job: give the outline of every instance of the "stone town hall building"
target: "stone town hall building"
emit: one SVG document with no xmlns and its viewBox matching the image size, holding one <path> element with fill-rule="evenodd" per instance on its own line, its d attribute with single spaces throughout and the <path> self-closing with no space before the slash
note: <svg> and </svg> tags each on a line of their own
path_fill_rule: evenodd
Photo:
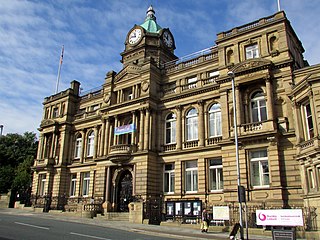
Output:
<svg viewBox="0 0 320 240">
<path fill-rule="evenodd" d="M 245 188 L 245 195 L 248 206 L 288 208 L 293 207 L 318 207 L 320 196 L 319 126 L 320 120 L 320 65 L 309 66 L 303 57 L 304 48 L 283 11 L 216 35 L 216 45 L 185 58 L 179 58 L 173 53 L 176 47 L 174 37 L 169 28 L 162 28 L 157 23 L 154 10 L 150 6 L 145 21 L 140 25 L 135 25 L 127 34 L 121 62 L 123 66 L 120 72 L 109 71 L 101 87 L 86 94 L 79 93 L 80 82 L 72 81 L 69 89 L 45 98 L 43 104 L 43 118 L 39 129 L 40 137 L 37 157 L 33 168 L 34 172 L 32 190 L 34 204 L 41 207 L 49 197 L 51 208 L 78 211 L 72 207 L 92 203 L 103 205 L 106 211 L 128 211 L 128 203 L 139 200 L 146 202 L 152 199 L 161 200 L 161 211 L 167 219 L 181 217 L 188 223 L 200 215 L 202 207 L 237 204 L 237 170 L 233 119 L 232 82 L 228 72 L 234 72 L 241 185 Z"/>
</svg>

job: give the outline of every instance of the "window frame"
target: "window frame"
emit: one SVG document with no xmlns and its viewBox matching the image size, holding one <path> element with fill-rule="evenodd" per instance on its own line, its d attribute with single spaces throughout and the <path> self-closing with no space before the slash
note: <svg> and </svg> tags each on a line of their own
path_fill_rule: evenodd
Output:
<svg viewBox="0 0 320 240">
<path fill-rule="evenodd" d="M 90 173 L 89 171 L 87 172 L 83 172 L 82 175 L 82 186 L 81 190 L 82 188 L 81 194 L 83 197 L 87 197 L 89 196 L 90 188 Z"/>
<path fill-rule="evenodd" d="M 209 162 L 209 188 L 210 192 L 213 192 L 222 191 L 224 186 L 223 173 L 223 169 L 222 160 L 221 158 L 217 158 L 215 159 L 209 159 L 208 164 Z M 220 164 L 211 164 L 212 161 L 219 161 Z M 213 175 L 215 175 L 216 183 L 214 184 L 213 178 L 212 180 Z M 214 187 L 213 185 L 215 185 L 215 189 Z"/>
<path fill-rule="evenodd" d="M 43 174 L 39 174 L 38 177 L 38 195 L 40 196 L 44 196 L 46 193 L 45 189 L 46 187 L 46 181 L 47 183 L 46 175 L 48 174 L 44 173 Z"/>
<path fill-rule="evenodd" d="M 304 131 L 305 139 L 308 140 L 312 139 L 314 136 L 314 124 L 312 111 L 311 104 L 309 101 L 302 104 L 304 117 Z"/>
<path fill-rule="evenodd" d="M 250 165 L 250 174 L 251 186 L 254 188 L 266 188 L 270 187 L 270 166 L 268 158 L 268 153 L 267 149 L 254 149 L 256 150 L 251 150 L 249 151 Z M 253 154 L 258 152 L 263 153 L 265 153 L 265 157 L 263 154 L 263 156 L 253 157 Z M 256 178 L 258 173 L 258 184 L 254 183 L 256 182 L 255 176 Z M 264 173 L 265 168 L 263 167 L 267 166 L 268 171 Z M 267 182 L 267 184 L 264 183 Z"/>
<path fill-rule="evenodd" d="M 198 81 L 197 76 L 193 76 L 195 77 L 191 77 L 187 78 L 187 83 L 188 89 L 192 89 L 197 87 L 197 83 Z"/>
<path fill-rule="evenodd" d="M 198 183 L 199 185 L 198 176 L 198 164 L 197 160 L 193 160 L 191 161 L 186 161 L 185 164 L 185 191 L 187 194 L 190 193 L 197 193 L 198 191 Z M 188 173 L 190 173 L 190 189 L 188 186 Z M 196 167 L 189 167 L 186 165 L 196 163 Z M 188 190 L 189 189 L 191 190 Z"/>
<path fill-rule="evenodd" d="M 81 158 L 82 146 L 82 135 L 80 134 L 76 136 L 75 146 L 74 159 L 79 159 Z"/>
<path fill-rule="evenodd" d="M 176 114 L 172 112 L 166 116 L 165 123 L 165 144 L 172 144 L 176 143 L 176 125 L 177 121 Z M 173 117 L 169 119 L 170 116 L 172 116 Z M 169 136 L 169 140 L 168 138 Z"/>
<path fill-rule="evenodd" d="M 53 108 L 52 113 L 52 118 L 58 118 L 59 116 L 59 109 L 57 106 Z"/>
<path fill-rule="evenodd" d="M 251 59 L 259 58 L 260 57 L 259 52 L 259 47 L 258 43 L 255 43 L 245 46 L 245 58 L 246 60 Z"/>
<path fill-rule="evenodd" d="M 250 97 L 250 107 L 251 115 L 250 113 L 251 122 L 253 123 L 258 122 L 262 122 L 267 120 L 268 119 L 267 110 L 267 103 L 264 94 L 263 90 L 260 89 L 260 90 L 253 91 Z M 254 118 L 256 117 L 258 121 L 257 122 Z M 256 116 L 253 115 L 257 114 L 256 115 Z"/>
<path fill-rule="evenodd" d="M 186 141 L 193 141 L 198 140 L 198 112 L 196 108 L 191 108 L 187 113 L 185 119 L 186 119 L 185 124 L 186 129 L 185 134 L 186 132 L 186 138 L 185 136 Z M 191 112 L 194 111 L 194 113 Z"/>
<path fill-rule="evenodd" d="M 76 195 L 77 178 L 77 174 L 76 173 L 72 173 L 70 179 L 70 197 L 75 197 Z"/>
<path fill-rule="evenodd" d="M 94 131 L 92 131 L 88 134 L 87 141 L 88 139 L 87 144 L 87 157 L 93 157 L 94 153 L 94 147 L 95 135 Z"/>
<path fill-rule="evenodd" d="M 222 116 L 221 107 L 220 103 L 215 103 L 211 105 L 208 112 L 208 121 L 209 129 L 209 138 L 217 137 L 222 136 Z M 212 109 L 215 107 L 213 106 L 218 106 L 218 108 Z"/>
<path fill-rule="evenodd" d="M 168 163 L 164 165 L 164 169 L 163 184 L 163 190 L 165 194 L 174 194 L 175 190 L 175 164 L 173 163 Z M 171 164 L 171 169 L 166 169 L 166 166 L 170 166 Z M 166 186 L 166 183 L 168 183 L 168 186 Z M 166 180 L 167 178 L 167 182 Z M 166 191 L 167 190 L 169 191 Z"/>
</svg>

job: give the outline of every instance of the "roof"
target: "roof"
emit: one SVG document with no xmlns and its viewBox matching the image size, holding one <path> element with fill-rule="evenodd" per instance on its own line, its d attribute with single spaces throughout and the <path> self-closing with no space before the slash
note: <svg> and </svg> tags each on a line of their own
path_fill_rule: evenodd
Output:
<svg viewBox="0 0 320 240">
<path fill-rule="evenodd" d="M 145 20 L 143 24 L 139 25 L 142 27 L 148 32 L 153 33 L 160 33 L 158 32 L 162 29 L 161 26 L 158 25 L 156 21 L 155 12 L 152 6 L 151 4 L 147 11 L 147 15 Z"/>
</svg>

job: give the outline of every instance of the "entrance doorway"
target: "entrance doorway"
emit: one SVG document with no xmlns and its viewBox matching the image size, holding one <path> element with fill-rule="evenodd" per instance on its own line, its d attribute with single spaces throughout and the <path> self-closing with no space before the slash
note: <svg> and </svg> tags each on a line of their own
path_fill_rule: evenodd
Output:
<svg viewBox="0 0 320 240">
<path fill-rule="evenodd" d="M 133 191 L 132 179 L 132 175 L 130 171 L 128 170 L 126 170 L 122 172 L 119 178 L 118 186 L 117 191 L 117 199 L 118 205 L 117 203 L 118 208 L 117 211 L 124 212 L 128 212 L 129 210 L 128 205 L 133 199 L 132 193 Z"/>
</svg>

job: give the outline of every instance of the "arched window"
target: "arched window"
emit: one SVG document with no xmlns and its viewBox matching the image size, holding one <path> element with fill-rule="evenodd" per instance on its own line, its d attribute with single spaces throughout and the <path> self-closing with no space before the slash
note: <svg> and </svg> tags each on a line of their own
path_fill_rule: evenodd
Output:
<svg viewBox="0 0 320 240">
<path fill-rule="evenodd" d="M 166 126 L 165 137 L 166 140 L 165 141 L 166 144 L 175 143 L 176 141 L 176 115 L 173 113 L 171 113 L 167 115 L 165 123 Z"/>
<path fill-rule="evenodd" d="M 187 113 L 186 118 L 186 140 L 197 140 L 198 138 L 198 121 L 197 112 L 195 108 L 191 108 Z"/>
<path fill-rule="evenodd" d="M 220 104 L 216 103 L 211 106 L 209 110 L 209 137 L 213 137 L 220 136 L 222 135 L 222 131 L 221 116 L 221 109 Z"/>
<path fill-rule="evenodd" d="M 92 157 L 93 156 L 94 148 L 94 137 L 95 139 L 94 131 L 90 131 L 92 132 L 88 135 L 87 148 L 87 155 L 88 157 Z"/>
<path fill-rule="evenodd" d="M 75 145 L 75 149 L 74 158 L 78 159 L 78 157 L 79 159 L 81 155 L 82 143 L 82 135 L 80 134 L 78 134 L 76 138 Z"/>
<path fill-rule="evenodd" d="M 259 122 L 267 120 L 267 116 L 266 103 L 264 95 L 262 91 L 258 91 L 251 95 L 251 121 L 254 122 Z"/>
</svg>

